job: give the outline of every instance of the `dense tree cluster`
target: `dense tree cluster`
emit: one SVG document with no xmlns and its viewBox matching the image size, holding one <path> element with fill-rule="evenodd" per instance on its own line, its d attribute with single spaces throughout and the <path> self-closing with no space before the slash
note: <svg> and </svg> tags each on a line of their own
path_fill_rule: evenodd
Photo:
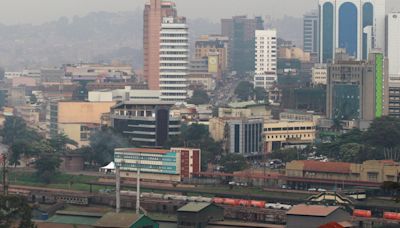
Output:
<svg viewBox="0 0 400 228">
<path fill-rule="evenodd" d="M 36 227 L 32 221 L 32 209 L 29 205 L 24 197 L 18 196 L 6 196 L 0 195 L 0 228 L 18 227 L 19 228 L 32 228 Z"/>
<path fill-rule="evenodd" d="M 94 165 L 100 165 L 100 166 L 108 164 L 111 161 L 113 161 L 113 156 L 115 148 L 122 148 L 130 146 L 129 141 L 124 137 L 115 131 L 111 128 L 104 128 L 100 129 L 92 134 L 89 139 L 90 142 L 88 146 L 77 149 L 84 155 L 85 159 L 89 164 Z"/>
<path fill-rule="evenodd" d="M 45 138 L 34 130 L 28 127 L 23 119 L 19 117 L 10 116 L 6 118 L 3 129 L 0 131 L 3 138 L 3 143 L 10 147 L 9 154 L 9 164 L 15 166 L 19 165 L 22 157 L 34 158 L 34 165 L 36 169 L 37 176 L 43 181 L 47 183 L 51 182 L 61 163 L 60 156 L 70 150 L 67 145 L 77 146 L 76 142 L 68 138 L 66 135 L 62 134 L 57 135 L 51 139 L 47 139 Z"/>
<path fill-rule="evenodd" d="M 199 105 L 204 104 L 208 104 L 210 101 L 210 99 L 206 91 L 200 89 L 195 89 L 191 98 L 188 102 L 190 104 Z"/>
<path fill-rule="evenodd" d="M 273 151 L 270 158 L 273 159 L 279 159 L 283 161 L 281 162 L 290 162 L 294 160 L 303 160 L 307 158 L 306 151 L 307 150 L 303 150 L 294 148 L 289 148 L 285 149 L 281 149 Z"/>
<path fill-rule="evenodd" d="M 363 132 L 356 129 L 336 137 L 331 143 L 322 143 L 317 145 L 317 151 L 318 153 L 340 161 L 351 162 L 362 162 L 366 160 L 377 159 L 387 159 L 400 160 L 400 120 L 392 117 L 383 117 L 375 120 L 371 125 L 367 131 Z"/>
<path fill-rule="evenodd" d="M 267 93 L 264 88 L 259 88 L 261 87 L 254 88 L 254 85 L 251 83 L 247 81 L 241 81 L 236 88 L 234 92 L 240 101 L 256 100 L 257 101 L 267 101 L 268 99 Z"/>
<path fill-rule="evenodd" d="M 189 147 L 200 148 L 202 152 L 201 155 L 201 160 L 202 158 L 201 164 L 203 169 L 206 169 L 208 163 L 215 163 L 219 159 L 222 154 L 222 144 L 219 142 L 215 142 L 211 137 L 208 130 L 207 126 L 199 124 L 194 124 L 190 125 L 182 125 L 181 129 L 181 133 L 179 136 L 171 137 L 165 144 L 164 148 L 168 149 L 172 147 Z"/>
</svg>

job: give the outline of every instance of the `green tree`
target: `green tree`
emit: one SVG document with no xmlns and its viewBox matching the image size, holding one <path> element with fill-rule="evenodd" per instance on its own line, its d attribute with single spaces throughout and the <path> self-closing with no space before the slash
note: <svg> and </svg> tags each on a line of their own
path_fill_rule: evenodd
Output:
<svg viewBox="0 0 400 228">
<path fill-rule="evenodd" d="M 36 104 L 38 100 L 35 94 L 32 93 L 30 97 L 30 103 L 32 104 Z"/>
<path fill-rule="evenodd" d="M 282 149 L 276 150 L 272 152 L 271 157 L 273 159 L 279 159 L 283 161 L 281 162 L 289 162 L 295 160 L 302 160 L 306 158 L 305 154 L 301 150 L 294 148 L 289 148 L 285 149 Z"/>
<path fill-rule="evenodd" d="M 7 116 L 2 130 L 1 129 L 1 134 L 3 137 L 3 143 L 11 146 L 14 142 L 20 140 L 20 141 L 35 142 L 41 140 L 43 137 L 34 130 L 30 128 L 26 125 L 26 123 L 21 117 L 13 116 Z"/>
<path fill-rule="evenodd" d="M 93 156 L 89 156 L 86 158 L 92 159 L 86 162 L 92 163 L 96 163 L 100 165 L 105 165 L 112 161 L 113 161 L 113 157 L 115 148 L 121 148 L 128 147 L 129 143 L 127 139 L 121 135 L 111 129 L 107 128 L 108 129 L 104 129 L 97 131 L 91 135 L 89 139 L 91 148 L 93 152 Z"/>
<path fill-rule="evenodd" d="M 10 150 L 11 152 L 9 160 L 9 164 L 14 166 L 18 166 L 20 163 L 21 156 L 26 155 L 24 156 L 29 156 L 34 154 L 35 152 L 32 144 L 24 140 L 17 140 L 16 142 L 11 145 Z"/>
<path fill-rule="evenodd" d="M 235 171 L 240 171 L 244 170 L 249 167 L 249 166 L 246 160 L 242 155 L 234 154 L 229 154 L 222 157 L 221 160 L 220 164 L 224 167 L 224 171 L 230 173 L 237 172 Z"/>
<path fill-rule="evenodd" d="M 210 101 L 210 99 L 206 91 L 200 89 L 196 89 L 195 91 L 194 89 L 193 95 L 189 101 L 188 102 L 188 103 L 197 105 L 204 104 L 208 104 Z"/>
<path fill-rule="evenodd" d="M 79 144 L 75 141 L 71 139 L 66 135 L 63 133 L 53 136 L 50 140 L 49 138 L 49 143 L 50 145 L 55 151 L 59 153 L 63 153 L 67 152 L 68 148 L 68 144 L 69 145 L 77 147 L 78 145 Z"/>
<path fill-rule="evenodd" d="M 344 162 L 357 162 L 358 159 L 360 155 L 360 152 L 362 152 L 362 145 L 361 145 L 357 143 L 348 143 L 340 146 L 339 152 L 340 160 Z"/>
<path fill-rule="evenodd" d="M 268 98 L 267 93 L 265 89 L 261 87 L 256 87 L 254 90 L 254 94 L 256 102 L 257 101 L 263 101 L 268 102 Z"/>
<path fill-rule="evenodd" d="M 4 126 L 2 130 L 3 142 L 4 144 L 11 145 L 18 139 L 21 139 L 21 136 L 25 135 L 27 128 L 25 121 L 22 118 L 13 116 L 6 116 Z"/>
<path fill-rule="evenodd" d="M 202 170 L 206 170 L 209 163 L 215 163 L 222 154 L 222 143 L 214 141 L 210 136 L 207 126 L 201 124 L 197 124 L 187 125 L 183 124 L 181 128 L 181 133 L 180 136 L 172 137 L 165 143 L 164 148 L 168 149 L 172 147 L 190 147 L 197 148 L 201 149 L 201 162 Z"/>
<path fill-rule="evenodd" d="M 39 157 L 35 162 L 36 175 L 44 182 L 48 184 L 52 181 L 56 173 L 57 173 L 61 163 L 61 160 L 59 155 L 54 153 L 48 153 L 42 152 L 39 156 Z"/>
<path fill-rule="evenodd" d="M 365 134 L 364 137 L 365 142 L 371 145 L 382 148 L 394 148 L 400 146 L 400 120 L 396 118 L 390 117 L 382 117 L 374 120 Z"/>
<path fill-rule="evenodd" d="M 234 92 L 237 97 L 242 101 L 247 101 L 253 97 L 254 95 L 254 89 L 253 84 L 247 81 L 241 81 L 236 88 Z"/>
<path fill-rule="evenodd" d="M 36 227 L 32 221 L 32 209 L 25 198 L 20 196 L 6 196 L 0 195 L 0 228 L 16 227 L 12 224 L 17 224 L 19 228 L 32 228 Z"/>
</svg>

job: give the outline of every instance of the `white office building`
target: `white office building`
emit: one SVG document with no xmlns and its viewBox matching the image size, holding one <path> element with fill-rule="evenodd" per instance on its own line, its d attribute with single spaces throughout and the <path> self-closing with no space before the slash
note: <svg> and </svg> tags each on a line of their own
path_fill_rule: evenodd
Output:
<svg viewBox="0 0 400 228">
<path fill-rule="evenodd" d="M 315 64 L 313 68 L 312 69 L 312 84 L 315 85 L 326 85 L 327 83 L 327 64 Z"/>
<path fill-rule="evenodd" d="M 387 16 L 387 49 L 386 53 L 389 60 L 389 84 L 398 83 L 400 83 L 400 13 L 389 13 Z"/>
<path fill-rule="evenodd" d="M 185 18 L 164 17 L 161 25 L 160 46 L 160 80 L 161 100 L 167 101 L 184 102 L 187 98 L 187 78 L 189 67 L 189 51 L 188 28 Z"/>
<path fill-rule="evenodd" d="M 303 50 L 306 52 L 316 54 L 319 52 L 319 17 L 318 13 L 314 12 L 306 14 L 303 17 Z"/>
<path fill-rule="evenodd" d="M 268 91 L 274 84 L 277 80 L 277 30 L 256 30 L 255 33 L 256 44 L 255 47 L 255 66 L 254 87 L 263 87 Z"/>
</svg>

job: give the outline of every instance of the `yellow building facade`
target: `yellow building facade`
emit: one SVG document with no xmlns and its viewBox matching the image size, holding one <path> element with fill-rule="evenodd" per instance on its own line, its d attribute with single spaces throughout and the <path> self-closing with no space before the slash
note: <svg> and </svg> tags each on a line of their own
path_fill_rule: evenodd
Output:
<svg viewBox="0 0 400 228">
<path fill-rule="evenodd" d="M 264 124 L 264 139 L 265 144 L 264 146 L 265 152 L 269 153 L 276 149 L 284 147 L 294 147 L 301 148 L 313 143 L 315 141 L 316 131 L 316 124 L 311 121 L 267 121 Z"/>
<path fill-rule="evenodd" d="M 112 106 L 115 105 L 115 102 L 58 102 L 57 107 L 57 122 L 58 132 L 66 134 L 70 138 L 78 143 L 79 147 L 80 146 L 88 145 L 89 141 L 90 134 L 92 130 L 98 128 L 101 123 L 102 117 L 105 113 L 109 113 Z"/>
</svg>

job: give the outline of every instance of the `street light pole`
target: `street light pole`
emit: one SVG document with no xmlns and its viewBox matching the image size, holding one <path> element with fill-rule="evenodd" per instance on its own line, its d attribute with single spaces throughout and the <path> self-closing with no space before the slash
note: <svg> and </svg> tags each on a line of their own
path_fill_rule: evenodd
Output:
<svg viewBox="0 0 400 228">
<path fill-rule="evenodd" d="M 137 163 L 137 167 L 136 188 L 137 192 L 136 193 L 136 214 L 138 214 L 139 216 L 140 210 L 140 174 L 141 154 L 139 154 L 139 158 Z"/>
</svg>

